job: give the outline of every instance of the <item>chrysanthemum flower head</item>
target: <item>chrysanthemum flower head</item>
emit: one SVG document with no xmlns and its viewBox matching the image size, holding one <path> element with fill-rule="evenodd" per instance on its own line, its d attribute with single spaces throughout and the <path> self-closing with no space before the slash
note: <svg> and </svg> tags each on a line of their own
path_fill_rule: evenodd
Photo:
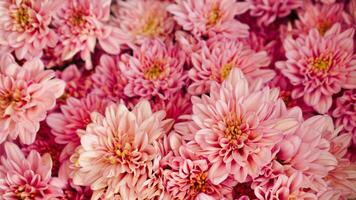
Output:
<svg viewBox="0 0 356 200">
<path fill-rule="evenodd" d="M 200 98 L 196 97 L 192 97 L 193 105 L 193 113 L 192 118 L 198 129 L 194 137 L 195 141 L 200 147 L 199 153 L 208 159 L 212 164 L 208 174 L 213 183 L 218 184 L 225 180 L 229 175 L 233 175 L 236 180 L 242 183 L 249 178 L 257 177 L 262 167 L 268 164 L 272 159 L 272 149 L 282 138 L 284 133 L 295 130 L 299 123 L 298 116 L 300 111 L 287 111 L 283 102 L 278 96 L 278 89 L 260 88 L 251 89 L 247 81 L 242 72 L 238 69 L 233 69 L 228 77 L 221 86 L 213 81 L 210 91 L 210 96 L 204 95 Z"/>
<path fill-rule="evenodd" d="M 25 62 L 21 67 L 16 63 L 10 55 L 4 55 L 8 58 L 0 58 L 0 69 L 0 143 L 7 139 L 14 140 L 19 136 L 20 141 L 25 144 L 31 144 L 35 139 L 36 133 L 39 129 L 39 122 L 45 119 L 47 111 L 53 108 L 56 102 L 56 98 L 60 97 L 63 93 L 65 85 L 63 81 L 55 78 L 55 73 L 50 70 L 44 70 L 43 64 L 39 59 L 35 59 Z"/>
<path fill-rule="evenodd" d="M 237 68 L 241 69 L 247 79 L 252 83 L 259 79 L 260 79 L 264 82 L 271 80 L 275 75 L 274 71 L 267 68 L 270 63 L 270 59 L 265 51 L 256 52 L 239 42 L 225 39 L 213 41 L 207 43 L 202 43 L 201 49 L 191 54 L 191 61 L 193 66 L 190 70 L 188 76 L 194 82 L 188 87 L 188 92 L 192 94 L 200 94 L 208 92 L 212 82 L 216 81 L 220 83 L 226 79 L 230 73 L 232 69 Z"/>
<path fill-rule="evenodd" d="M 115 56 L 113 57 L 105 54 L 101 56 L 99 65 L 95 67 L 95 72 L 91 76 L 91 80 L 93 83 L 93 92 L 101 96 L 109 99 L 116 102 L 122 99 L 126 99 L 124 92 L 124 88 L 127 83 L 127 79 L 121 71 L 119 67 L 119 58 Z"/>
<path fill-rule="evenodd" d="M 49 27 L 52 19 L 52 16 L 58 8 L 60 1 L 56 0 L 53 1 L 49 0 L 40 1 L 36 0 L 5 0 L 0 3 L 0 45 L 4 45 L 11 53 L 13 50 L 17 58 L 21 60 L 25 58 L 28 59 L 35 57 L 41 56 L 45 47 L 54 47 L 58 41 L 58 37 L 54 30 Z"/>
<path fill-rule="evenodd" d="M 19 147 L 12 143 L 7 142 L 4 144 L 5 148 L 5 154 L 1 157 L 0 168 L 0 192 L 1 198 L 5 200 L 22 199 L 52 199 L 61 196 L 61 188 L 54 184 L 55 178 L 51 177 L 52 160 L 49 154 L 46 154 L 41 157 L 39 153 L 32 150 L 26 158 L 19 148 Z"/>
<path fill-rule="evenodd" d="M 185 85 L 185 81 L 187 76 L 184 70 L 185 59 L 186 57 L 185 53 L 171 43 L 166 44 L 159 40 L 148 40 L 139 48 L 134 50 L 134 55 L 125 54 L 121 56 L 121 61 L 119 64 L 121 71 L 125 77 L 127 77 L 128 82 L 124 90 L 125 94 L 130 97 L 140 97 L 149 99 L 155 96 L 163 99 L 167 99 L 171 95 L 177 92 Z"/>
<path fill-rule="evenodd" d="M 118 0 L 117 2 L 118 6 L 113 9 L 115 19 L 121 31 L 125 38 L 123 42 L 129 45 L 136 44 L 141 44 L 147 39 L 155 39 L 159 38 L 163 40 L 171 39 L 172 34 L 175 26 L 175 22 L 172 16 L 168 12 L 166 8 L 169 3 L 164 1 L 150 0 L 136 0 L 124 1 Z"/>
<path fill-rule="evenodd" d="M 249 4 L 245 2 L 237 2 L 233 0 L 176 0 L 176 3 L 171 5 L 167 8 L 169 12 L 173 14 L 175 19 L 179 25 L 181 25 L 184 30 L 189 31 L 196 37 L 207 37 L 211 38 L 219 34 L 221 34 L 226 37 L 232 39 L 247 37 L 248 35 L 248 26 L 245 24 L 243 24 L 234 18 L 235 16 L 243 13 L 248 10 Z"/>
<path fill-rule="evenodd" d="M 287 77 L 294 88 L 292 92 L 292 98 L 296 99 L 303 97 L 304 101 L 307 105 L 312 106 L 318 113 L 326 113 L 332 105 L 332 95 L 338 93 L 342 88 L 347 89 L 352 89 L 356 88 L 356 75 L 355 71 L 356 55 L 354 54 L 353 39 L 354 31 L 352 28 L 342 32 L 340 24 L 336 24 L 322 36 L 317 29 L 312 29 L 307 36 L 301 36 L 296 39 L 289 37 L 284 41 L 284 46 L 286 53 L 287 61 L 276 62 L 276 67 L 280 69 L 282 74 Z"/>
<path fill-rule="evenodd" d="M 127 188 L 132 188 L 135 192 L 135 186 L 142 176 L 146 177 L 152 173 L 154 159 L 158 156 L 159 150 L 157 147 L 157 140 L 169 131 L 172 124 L 172 120 L 165 120 L 165 112 L 163 111 L 152 113 L 149 103 L 146 101 L 142 101 L 130 112 L 123 104 L 115 104 L 107 107 L 104 115 L 97 113 L 93 113 L 91 118 L 92 123 L 87 126 L 86 132 L 81 138 L 81 144 L 82 150 L 79 155 L 78 162 L 79 168 L 74 177 L 74 183 L 80 185 L 90 186 L 97 198 L 103 195 L 107 198 L 112 198 L 116 194 L 125 196 L 129 194 Z"/>
<path fill-rule="evenodd" d="M 86 69 L 92 69 L 91 53 L 93 53 L 97 42 L 98 41 L 103 50 L 111 54 L 116 54 L 120 52 L 120 47 L 121 43 L 120 36 L 118 29 L 108 24 L 110 13 L 111 0 L 65 0 L 57 13 L 54 22 L 59 38 L 60 44 L 62 48 L 62 60 L 68 60 L 78 53 L 80 53 L 81 58 L 85 61 Z"/>
</svg>

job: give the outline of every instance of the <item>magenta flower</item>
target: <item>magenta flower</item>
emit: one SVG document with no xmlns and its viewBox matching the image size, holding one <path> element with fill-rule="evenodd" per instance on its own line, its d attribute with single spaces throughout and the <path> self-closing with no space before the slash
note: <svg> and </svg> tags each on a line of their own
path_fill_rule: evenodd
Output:
<svg viewBox="0 0 356 200">
<path fill-rule="evenodd" d="M 108 106 L 104 115 L 94 112 L 91 117 L 92 122 L 87 127 L 86 132 L 81 138 L 81 145 L 83 149 L 79 154 L 78 163 L 79 168 L 73 179 L 76 185 L 90 186 L 94 193 L 95 198 L 91 199 L 98 199 L 102 194 L 107 199 L 111 199 L 115 194 L 122 195 L 124 199 L 129 194 L 127 188 L 134 188 L 141 179 L 145 180 L 152 172 L 154 160 L 159 154 L 159 149 L 157 149 L 157 140 L 169 131 L 172 124 L 172 120 L 164 120 L 165 115 L 164 111 L 152 113 L 149 103 L 147 101 L 139 102 L 131 112 L 122 104 Z"/>
<path fill-rule="evenodd" d="M 6 139 L 13 140 L 19 136 L 20 141 L 25 144 L 33 143 L 35 139 L 36 133 L 39 129 L 39 122 L 45 119 L 47 111 L 55 107 L 56 99 L 62 95 L 64 90 L 65 84 L 62 80 L 56 79 L 53 71 L 44 69 L 43 63 L 39 59 L 35 59 L 25 62 L 22 67 L 18 65 L 11 56 L 5 55 L 0 60 L 0 143 L 4 142 Z"/>
<path fill-rule="evenodd" d="M 111 0 L 65 0 L 62 5 L 55 18 L 54 23 L 59 37 L 60 45 L 62 48 L 62 60 L 68 60 L 78 53 L 80 53 L 81 58 L 85 61 L 85 65 L 87 69 L 92 69 L 91 53 L 93 53 L 97 40 L 103 49 L 103 50 L 111 54 L 116 54 L 120 52 L 120 35 L 118 29 L 108 24 L 110 13 Z"/>
<path fill-rule="evenodd" d="M 118 6 L 113 8 L 115 19 L 125 40 L 121 41 L 129 45 L 138 44 L 142 44 L 145 40 L 150 39 L 155 39 L 159 38 L 163 40 L 170 39 L 174 30 L 175 26 L 175 22 L 173 18 L 170 14 L 166 9 L 168 2 L 153 0 L 140 0 L 120 1 L 118 0 L 117 2 Z"/>
<path fill-rule="evenodd" d="M 1 157 L 0 172 L 0 195 L 2 199 L 7 200 L 20 199 L 49 200 L 61 196 L 62 190 L 54 184 L 55 178 L 51 177 L 52 160 L 49 154 L 46 154 L 41 157 L 39 153 L 35 151 L 31 151 L 27 157 L 26 157 L 16 145 L 12 143 L 6 142 L 5 145 L 5 154 Z"/>
<path fill-rule="evenodd" d="M 67 99 L 66 104 L 60 106 L 60 112 L 54 112 L 48 115 L 46 121 L 49 127 L 52 129 L 51 132 L 55 137 L 55 141 L 59 144 L 63 144 L 79 146 L 80 144 L 80 136 L 84 134 L 86 127 L 91 121 L 90 114 L 93 112 L 104 113 L 105 109 L 109 103 L 109 101 L 105 99 L 101 99 L 98 95 L 90 94 L 80 99 L 72 97 Z"/>
<path fill-rule="evenodd" d="M 258 17 L 258 24 L 260 25 L 267 26 L 274 22 L 278 18 L 286 17 L 286 16 L 290 14 L 293 9 L 297 9 L 303 5 L 303 1 L 301 0 L 246 0 L 251 4 L 250 11 L 250 15 L 256 17 Z"/>
<path fill-rule="evenodd" d="M 58 8 L 60 1 L 56 0 L 50 1 L 26 0 L 3 0 L 0 4 L 0 45 L 4 46 L 9 50 L 6 52 L 14 52 L 17 58 L 21 60 L 24 59 L 30 59 L 36 57 L 41 56 L 44 48 L 53 47 L 57 44 L 58 38 L 57 34 L 50 27 L 52 16 Z"/>
<path fill-rule="evenodd" d="M 171 95 L 181 90 L 181 89 L 185 84 L 186 74 L 184 70 L 185 54 L 175 46 L 172 44 L 165 44 L 157 39 L 153 41 L 146 41 L 140 48 L 135 51 L 133 56 L 126 54 L 123 55 L 119 64 L 121 71 L 128 81 L 127 85 L 125 86 L 124 93 L 129 97 L 135 97 L 150 98 L 156 96 L 163 99 L 167 99 Z"/>
<path fill-rule="evenodd" d="M 283 133 L 295 130 L 299 122 L 297 115 L 287 111 L 283 102 L 278 96 L 278 90 L 266 88 L 260 89 L 258 88 L 250 89 L 246 79 L 241 71 L 237 69 L 233 69 L 228 77 L 220 87 L 216 82 L 211 83 L 210 96 L 203 95 L 201 98 L 196 97 L 192 98 L 193 106 L 193 112 L 192 119 L 199 128 L 194 137 L 195 141 L 201 148 L 198 152 L 212 163 L 208 177 L 214 184 L 218 184 L 225 180 L 229 175 L 233 175 L 234 179 L 242 183 L 251 178 L 257 177 L 261 169 L 272 161 L 272 148 L 283 138 Z"/>
<path fill-rule="evenodd" d="M 248 36 L 248 31 L 249 27 L 245 24 L 243 24 L 234 18 L 235 16 L 243 13 L 247 11 L 249 7 L 249 4 L 245 2 L 237 2 L 234 0 L 223 0 L 219 1 L 213 0 L 176 0 L 176 3 L 171 5 L 167 8 L 169 12 L 173 14 L 175 19 L 179 25 L 181 25 L 184 30 L 191 32 L 194 36 L 198 37 L 206 36 L 210 38 L 220 34 L 230 39 L 243 38 Z"/>
<path fill-rule="evenodd" d="M 213 41 L 209 43 L 203 43 L 201 49 L 191 54 L 191 61 L 193 65 L 189 72 L 189 77 L 193 82 L 188 89 L 189 94 L 200 94 L 208 92 L 212 82 L 216 81 L 220 83 L 226 79 L 232 69 L 236 68 L 240 69 L 251 84 L 258 79 L 262 79 L 264 83 L 270 80 L 275 76 L 275 72 L 272 70 L 267 68 L 270 63 L 270 59 L 265 51 L 256 52 L 245 46 L 242 43 L 234 41 L 222 39 L 222 40 Z"/>
<path fill-rule="evenodd" d="M 332 105 L 332 95 L 338 93 L 342 88 L 347 89 L 351 89 L 356 88 L 356 75 L 355 71 L 356 55 L 354 54 L 353 41 L 354 29 L 349 29 L 341 33 L 340 24 L 336 24 L 322 36 L 316 29 L 312 29 L 307 36 L 301 36 L 296 39 L 289 37 L 284 42 L 284 47 L 286 51 L 287 60 L 275 63 L 277 67 L 281 70 L 282 74 L 287 77 L 294 88 L 292 92 L 292 98 L 296 99 L 303 97 L 304 101 L 307 105 L 312 106 L 318 113 L 326 113 Z"/>
</svg>

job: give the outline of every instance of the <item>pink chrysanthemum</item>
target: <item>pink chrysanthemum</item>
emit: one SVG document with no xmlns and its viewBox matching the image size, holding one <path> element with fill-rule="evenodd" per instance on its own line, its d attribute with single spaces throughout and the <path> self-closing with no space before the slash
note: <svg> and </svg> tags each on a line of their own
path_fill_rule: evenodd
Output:
<svg viewBox="0 0 356 200">
<path fill-rule="evenodd" d="M 220 87 L 216 82 L 211 83 L 210 96 L 203 95 L 201 98 L 195 97 L 192 98 L 193 106 L 193 112 L 192 119 L 199 128 L 195 135 L 195 142 L 201 147 L 200 154 L 206 157 L 212 164 L 208 177 L 216 184 L 220 183 L 226 179 L 231 173 L 238 182 L 244 182 L 249 178 L 253 178 L 258 175 L 262 167 L 268 164 L 272 159 L 272 148 L 283 138 L 283 133 L 294 130 L 298 124 L 298 112 L 287 111 L 283 102 L 278 96 L 278 90 L 266 88 L 253 90 L 249 87 L 246 79 L 241 71 L 237 69 L 233 69 L 228 77 Z"/>
<path fill-rule="evenodd" d="M 48 125 L 52 130 L 51 132 L 55 137 L 56 143 L 61 144 L 69 144 L 77 146 L 80 145 L 80 136 L 84 134 L 86 126 L 91 122 L 90 115 L 93 112 L 104 113 L 105 109 L 110 102 L 108 100 L 102 99 L 98 96 L 93 94 L 89 94 L 89 95 L 80 99 L 75 98 L 71 97 L 72 98 L 67 99 L 66 103 L 60 107 L 60 112 L 56 112 L 52 113 L 47 117 L 46 121 Z"/>
<path fill-rule="evenodd" d="M 65 85 L 63 81 L 54 78 L 55 74 L 52 70 L 44 70 L 43 63 L 38 59 L 25 62 L 22 67 L 16 63 L 11 56 L 7 55 L 0 59 L 0 138 L 0 144 L 8 137 L 8 139 L 13 140 L 19 136 L 21 142 L 25 144 L 31 144 L 35 139 L 36 133 L 39 129 L 39 122 L 45 119 L 47 111 L 53 108 L 56 102 L 56 98 L 60 97 L 63 93 Z"/>
<path fill-rule="evenodd" d="M 343 9 L 345 4 L 339 3 L 328 5 L 322 5 L 318 4 L 314 5 L 310 3 L 306 3 L 306 5 L 302 7 L 305 8 L 298 11 L 299 20 L 295 22 L 299 33 L 308 33 L 310 29 L 316 28 L 322 36 L 335 24 L 340 23 L 344 27 L 350 27 L 351 23 L 348 19 L 349 17 Z"/>
<path fill-rule="evenodd" d="M 163 40 L 169 39 L 171 36 L 175 26 L 175 22 L 172 16 L 167 12 L 166 8 L 169 3 L 155 0 L 136 0 L 124 1 L 118 0 L 117 3 L 118 4 L 113 11 L 115 16 L 116 16 L 115 20 L 117 23 L 125 38 L 125 43 L 129 45 L 134 44 L 141 44 L 147 39 L 160 38 Z"/>
<path fill-rule="evenodd" d="M 275 72 L 272 70 L 267 68 L 270 63 L 270 59 L 265 51 L 256 52 L 245 46 L 240 42 L 222 39 L 222 40 L 213 41 L 209 43 L 203 43 L 200 50 L 191 54 L 191 58 L 193 66 L 189 72 L 189 78 L 194 82 L 188 87 L 188 92 L 192 94 L 200 94 L 208 92 L 212 82 L 216 81 L 220 83 L 227 78 L 230 72 L 234 68 L 240 68 L 250 83 L 252 83 L 258 79 L 262 79 L 263 83 L 270 80 L 275 76 Z"/>
<path fill-rule="evenodd" d="M 140 48 L 135 51 L 133 56 L 126 54 L 123 55 L 119 64 L 121 70 L 124 76 L 129 80 L 124 90 L 125 94 L 130 97 L 137 97 L 150 98 L 157 95 L 159 98 L 166 99 L 171 95 L 179 91 L 185 84 L 186 74 L 184 70 L 185 54 L 171 43 L 165 44 L 159 40 L 151 40 L 145 42 Z"/>
<path fill-rule="evenodd" d="M 149 103 L 146 100 L 137 104 L 131 112 L 122 104 L 108 106 L 104 116 L 98 113 L 93 113 L 91 118 L 92 123 L 87 126 L 86 132 L 81 138 L 81 145 L 83 149 L 79 154 L 78 163 L 79 168 L 73 179 L 75 184 L 90 186 L 94 192 L 95 200 L 102 195 L 107 199 L 111 199 L 115 194 L 122 195 L 124 200 L 129 198 L 127 188 L 135 189 L 136 183 L 146 176 L 152 174 L 153 164 L 154 159 L 157 158 L 159 151 L 157 148 L 157 140 L 169 131 L 172 124 L 172 120 L 164 120 L 165 115 L 164 111 L 152 113 Z"/>
<path fill-rule="evenodd" d="M 342 125 L 345 131 L 348 132 L 352 133 L 353 137 L 353 143 L 356 144 L 356 91 L 354 90 L 348 90 L 344 92 L 342 96 L 337 98 L 335 104 L 335 108 L 332 112 L 332 117 L 336 118 L 335 119 L 335 123 L 338 127 Z"/>
<path fill-rule="evenodd" d="M 61 99 L 65 102 L 66 99 L 70 97 L 80 98 L 84 97 L 88 94 L 90 93 L 93 83 L 90 78 L 91 74 L 85 71 L 83 72 L 79 70 L 77 66 L 73 64 L 67 67 L 62 71 L 57 71 L 58 75 L 58 79 L 59 78 L 66 82 L 66 86 L 65 91 Z"/>
<path fill-rule="evenodd" d="M 52 20 L 52 16 L 58 7 L 60 1 L 54 0 L 45 0 L 41 1 L 35 0 L 3 0 L 0 4 L 0 45 L 4 45 L 10 52 L 14 51 L 17 58 L 21 60 L 25 58 L 28 59 L 35 57 L 41 56 L 44 48 L 49 47 L 54 47 L 58 41 L 58 37 L 54 31 L 49 26 Z"/>
<path fill-rule="evenodd" d="M 120 45 L 121 37 L 118 33 L 118 29 L 108 24 L 110 13 L 111 0 L 65 0 L 62 5 L 55 18 L 54 23 L 59 36 L 60 45 L 62 48 L 62 60 L 68 60 L 78 53 L 80 53 L 81 58 L 85 61 L 85 65 L 87 69 L 92 69 L 91 53 L 93 53 L 97 42 L 98 41 L 100 45 L 107 53 L 116 54 L 120 52 Z"/>
<path fill-rule="evenodd" d="M 25 157 L 19 148 L 13 143 L 5 142 L 5 153 L 6 157 L 1 157 L 0 172 L 0 193 L 1 199 L 7 200 L 22 199 L 32 199 L 36 200 L 45 199 L 52 199 L 60 196 L 62 191 L 52 182 L 56 179 L 51 177 L 52 160 L 49 154 L 46 154 L 41 157 L 39 153 L 35 151 L 31 151 L 27 157 Z"/>
<path fill-rule="evenodd" d="M 330 144 L 329 140 L 323 137 L 324 132 L 334 132 L 334 127 L 331 118 L 326 116 L 318 116 L 318 115 L 308 119 L 301 124 L 296 131 L 290 134 L 285 134 L 284 138 L 279 145 L 279 151 L 276 158 L 279 162 L 283 163 L 284 167 L 289 173 L 300 172 L 303 177 L 303 187 L 310 188 L 314 191 L 320 191 L 324 189 L 326 184 L 323 178 L 325 178 L 331 170 L 335 169 L 337 165 L 337 159 L 330 151 Z"/>
<path fill-rule="evenodd" d="M 113 57 L 106 55 L 101 55 L 100 62 L 98 66 L 96 66 L 95 71 L 91 77 L 93 84 L 93 91 L 97 94 L 104 97 L 116 102 L 122 99 L 126 99 L 124 92 L 124 88 L 127 83 L 127 78 L 124 76 L 119 67 L 119 58 L 115 56 Z"/>
<path fill-rule="evenodd" d="M 295 99 L 303 97 L 304 101 L 307 105 L 312 106 L 318 113 L 326 113 L 332 105 L 332 95 L 338 93 L 342 88 L 349 89 L 356 88 L 356 75 L 355 70 L 356 56 L 354 53 L 353 41 L 354 29 L 349 29 L 341 33 L 340 24 L 335 24 L 330 30 L 326 32 L 324 36 L 320 35 L 317 29 L 312 29 L 307 36 L 301 36 L 296 39 L 289 37 L 284 41 L 284 47 L 286 51 L 287 60 L 275 63 L 277 67 L 281 70 L 282 74 L 288 78 L 294 87 L 291 97 Z"/>
<path fill-rule="evenodd" d="M 290 14 L 293 9 L 296 9 L 303 5 L 303 1 L 301 0 L 246 0 L 251 4 L 250 9 L 250 15 L 256 17 L 258 17 L 258 24 L 262 25 L 267 26 L 272 23 L 278 18 L 285 17 Z"/>
<path fill-rule="evenodd" d="M 238 2 L 234 0 L 176 0 L 176 4 L 172 4 L 168 7 L 168 11 L 172 13 L 174 17 L 178 24 L 182 26 L 184 30 L 189 31 L 196 37 L 208 37 L 210 38 L 216 36 L 217 34 L 221 34 L 226 37 L 232 39 L 247 37 L 248 35 L 248 26 L 238 21 L 234 17 L 247 11 L 249 4 L 245 2 Z"/>
</svg>

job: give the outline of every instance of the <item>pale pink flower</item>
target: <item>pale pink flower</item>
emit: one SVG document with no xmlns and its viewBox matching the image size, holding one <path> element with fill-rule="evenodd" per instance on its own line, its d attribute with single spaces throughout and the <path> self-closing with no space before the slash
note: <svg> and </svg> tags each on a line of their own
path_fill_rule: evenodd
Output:
<svg viewBox="0 0 356 200">
<path fill-rule="evenodd" d="M 174 18 L 177 22 L 186 31 L 190 31 L 194 36 L 198 37 L 207 37 L 211 38 L 217 35 L 222 35 L 230 39 L 243 38 L 248 36 L 248 31 L 249 27 L 245 24 L 243 24 L 234 18 L 235 16 L 243 13 L 247 11 L 249 4 L 245 2 L 238 2 L 234 0 L 176 0 L 176 3 L 167 7 L 168 11 L 174 15 Z"/>
<path fill-rule="evenodd" d="M 191 54 L 191 61 L 193 65 L 189 72 L 189 78 L 193 81 L 188 88 L 188 92 L 191 94 L 200 94 L 208 92 L 212 82 L 216 81 L 220 83 L 226 79 L 232 69 L 237 68 L 241 69 L 248 81 L 252 84 L 258 79 L 262 79 L 264 83 L 269 81 L 275 76 L 275 72 L 272 70 L 267 68 L 270 63 L 270 59 L 265 51 L 256 52 L 239 42 L 223 39 L 220 40 L 214 41 L 202 44 L 201 49 Z"/>
<path fill-rule="evenodd" d="M 342 124 L 344 131 L 352 133 L 353 137 L 353 144 L 356 144 L 356 90 L 346 90 L 341 97 L 336 98 L 335 104 L 335 108 L 332 112 L 332 117 L 335 118 L 335 123 L 337 126 L 341 126 Z"/>
<path fill-rule="evenodd" d="M 247 81 L 242 72 L 238 69 L 233 69 L 227 79 L 220 86 L 215 82 L 211 83 L 210 96 L 204 95 L 200 98 L 196 97 L 192 97 L 193 107 L 193 113 L 192 118 L 199 129 L 195 133 L 195 142 L 202 148 L 198 152 L 212 163 L 208 177 L 216 184 L 220 183 L 226 179 L 229 175 L 233 175 L 235 179 L 240 182 L 244 182 L 249 178 L 257 177 L 262 167 L 271 162 L 272 158 L 272 149 L 282 138 L 284 133 L 292 131 L 296 129 L 299 122 L 298 116 L 301 111 L 295 110 L 288 111 L 283 102 L 278 96 L 278 89 L 269 89 L 269 87 L 250 89 Z"/>
<path fill-rule="evenodd" d="M 296 172 L 289 176 L 282 174 L 276 178 L 271 180 L 268 184 L 261 186 L 257 186 L 255 189 L 255 194 L 258 200 L 263 200 L 298 200 L 318 200 L 317 196 L 311 192 L 307 192 L 303 191 L 303 177 L 300 173 Z"/>
<path fill-rule="evenodd" d="M 108 24 L 110 16 L 110 10 L 111 0 L 64 0 L 60 9 L 55 17 L 54 24 L 59 37 L 60 45 L 62 49 L 62 54 L 61 56 L 63 60 L 68 60 L 78 53 L 80 53 L 81 58 L 85 61 L 85 65 L 87 69 L 92 69 L 91 53 L 93 53 L 97 42 L 98 41 L 103 50 L 111 54 L 118 54 L 120 51 L 121 41 L 118 29 Z"/>
<path fill-rule="evenodd" d="M 50 47 L 54 47 L 58 41 L 58 37 L 54 31 L 49 27 L 52 19 L 52 16 L 58 8 L 60 1 L 56 0 L 44 0 L 40 1 L 36 0 L 3 0 L 0 4 L 0 45 L 5 46 L 11 53 L 13 50 L 17 58 L 21 60 L 25 58 L 28 59 L 35 57 L 41 56 L 44 48 Z"/>
<path fill-rule="evenodd" d="M 76 185 L 90 186 L 94 193 L 94 200 L 104 195 L 106 199 L 111 199 L 115 194 L 122 195 L 124 199 L 133 199 L 124 197 L 130 197 L 127 188 L 135 189 L 137 183 L 144 177 L 144 179 L 152 173 L 154 162 L 158 155 L 157 140 L 169 131 L 172 124 L 172 120 L 165 120 L 165 112 L 163 111 L 152 113 L 149 103 L 145 100 L 136 105 L 134 109 L 130 112 L 123 104 L 113 105 L 106 108 L 105 115 L 93 112 L 91 118 L 92 123 L 88 125 L 85 133 L 81 138 L 81 144 L 82 150 L 79 154 L 78 163 L 79 169 L 75 174 L 73 180 Z"/>
<path fill-rule="evenodd" d="M 279 18 L 285 17 L 290 14 L 293 9 L 297 9 L 303 5 L 303 1 L 301 0 L 246 0 L 251 4 L 250 9 L 250 15 L 258 18 L 257 22 L 260 25 L 268 26 Z"/>
<path fill-rule="evenodd" d="M 49 154 L 45 154 L 41 157 L 39 153 L 32 150 L 26 158 L 19 148 L 14 144 L 6 141 L 5 146 L 5 154 L 1 157 L 0 172 L 0 195 L 2 199 L 6 200 L 23 199 L 46 200 L 52 199 L 61 195 L 61 189 L 57 187 L 54 183 L 55 178 L 51 177 L 52 160 Z"/>
<path fill-rule="evenodd" d="M 285 134 L 284 138 L 279 145 L 279 151 L 276 158 L 278 161 L 282 162 L 285 168 L 289 173 L 300 172 L 303 177 L 303 187 L 311 188 L 315 191 L 323 190 L 326 186 L 325 178 L 331 170 L 335 169 L 338 163 L 336 158 L 330 151 L 330 141 L 324 137 L 325 132 L 330 133 L 334 133 L 334 126 L 331 118 L 327 116 L 317 115 L 308 119 L 301 124 L 295 132 L 287 134 Z"/>
<path fill-rule="evenodd" d="M 19 136 L 21 142 L 25 144 L 31 144 L 35 139 L 36 133 L 39 129 L 39 122 L 45 119 L 48 110 L 52 109 L 55 106 L 56 98 L 60 97 L 63 93 L 65 85 L 63 81 L 55 78 L 55 73 L 50 70 L 45 70 L 42 62 L 38 58 L 25 62 L 22 67 L 16 63 L 10 55 L 4 55 L 8 58 L 0 58 L 0 106 L 0 144 L 7 138 L 10 140 L 14 140 Z"/>
<path fill-rule="evenodd" d="M 125 39 L 123 42 L 129 45 L 136 44 L 141 44 L 147 39 L 162 38 L 160 39 L 165 40 L 171 38 L 175 26 L 175 22 L 172 16 L 168 12 L 166 8 L 169 3 L 155 0 L 135 0 L 125 1 L 117 0 L 117 6 L 113 8 L 113 13 L 115 17 L 115 21 L 118 25 Z"/>
<path fill-rule="evenodd" d="M 312 106 L 318 113 L 326 113 L 332 105 L 332 95 L 338 93 L 342 88 L 347 89 L 351 89 L 356 88 L 356 75 L 355 71 L 356 67 L 356 54 L 354 54 L 353 40 L 354 30 L 351 29 L 341 32 L 340 24 L 336 24 L 322 36 L 316 29 L 312 29 L 307 36 L 301 36 L 296 39 L 289 37 L 284 41 L 284 48 L 286 52 L 287 61 L 278 61 L 275 66 L 280 69 L 282 74 L 287 77 L 294 88 L 292 92 L 292 98 L 296 99 L 303 97 L 304 101 L 307 105 Z"/>
<path fill-rule="evenodd" d="M 124 92 L 124 88 L 127 83 L 127 78 L 124 76 L 119 67 L 119 58 L 115 56 L 113 57 L 106 55 L 102 55 L 100 59 L 99 65 L 95 67 L 95 72 L 91 76 L 91 80 L 93 83 L 93 92 L 105 98 L 107 98 L 116 102 L 122 99 L 126 99 Z"/>
<path fill-rule="evenodd" d="M 102 99 L 98 96 L 94 94 L 90 94 L 80 99 L 72 97 L 67 99 L 66 103 L 60 106 L 60 111 L 49 114 L 46 120 L 48 126 L 52 129 L 51 132 L 54 135 L 56 143 L 61 144 L 72 144 L 76 146 L 80 146 L 80 136 L 84 134 L 86 127 L 91 121 L 90 114 L 93 112 L 97 112 L 103 114 L 107 106 L 110 102 L 106 99 Z"/>
<path fill-rule="evenodd" d="M 330 4 L 332 5 L 322 4 L 318 4 L 306 3 L 303 7 L 303 9 L 298 10 L 299 19 L 295 22 L 297 30 L 297 33 L 308 33 L 310 29 L 316 28 L 322 36 L 335 24 L 340 23 L 344 29 L 351 26 L 349 19 L 348 21 L 349 16 L 347 14 L 343 9 L 345 4 L 340 3 Z"/>
<path fill-rule="evenodd" d="M 119 66 L 124 76 L 127 77 L 128 83 L 125 87 L 124 92 L 128 97 L 136 97 L 149 98 L 156 96 L 163 99 L 167 99 L 171 95 L 181 90 L 181 88 L 185 85 L 186 73 L 184 70 L 185 58 L 185 53 L 171 43 L 165 44 L 159 40 L 151 40 L 145 42 L 139 49 L 135 49 L 133 56 L 126 54 L 122 55 Z"/>
</svg>

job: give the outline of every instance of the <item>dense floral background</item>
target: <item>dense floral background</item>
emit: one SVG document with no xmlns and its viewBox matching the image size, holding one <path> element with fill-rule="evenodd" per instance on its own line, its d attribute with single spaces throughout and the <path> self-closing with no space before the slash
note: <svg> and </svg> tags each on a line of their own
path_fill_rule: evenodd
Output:
<svg viewBox="0 0 356 200">
<path fill-rule="evenodd" d="M 113 0 L 0 0 L 0 200 L 257 200 L 341 200 L 356 199 L 356 54 L 355 50 L 356 0 Z"/>
</svg>

